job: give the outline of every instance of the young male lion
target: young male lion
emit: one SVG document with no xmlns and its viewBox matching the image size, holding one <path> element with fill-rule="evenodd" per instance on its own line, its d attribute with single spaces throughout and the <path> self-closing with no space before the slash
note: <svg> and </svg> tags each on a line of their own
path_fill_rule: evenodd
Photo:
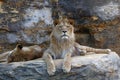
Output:
<svg viewBox="0 0 120 80">
<path fill-rule="evenodd" d="M 45 51 L 43 55 L 43 59 L 44 59 L 47 65 L 47 71 L 49 75 L 54 75 L 54 74 L 56 70 L 55 63 L 54 65 L 53 59 L 58 59 L 63 58 L 63 64 L 62 68 L 64 72 L 69 72 L 71 69 L 71 56 L 79 55 L 85 53 L 89 52 L 102 53 L 108 53 L 111 51 L 108 49 L 97 49 L 85 46 L 82 46 L 75 42 L 75 39 L 74 28 L 67 19 L 60 18 L 59 21 L 59 22 L 54 28 L 50 36 L 50 44 L 49 48 Z"/>
<path fill-rule="evenodd" d="M 25 61 L 32 60 L 37 58 L 41 58 L 43 54 L 41 49 L 40 46 L 36 45 L 27 47 L 23 47 L 21 44 L 17 44 L 16 48 L 14 50 L 10 51 L 9 55 L 8 53 L 7 61 L 8 63 L 13 62 Z"/>
</svg>

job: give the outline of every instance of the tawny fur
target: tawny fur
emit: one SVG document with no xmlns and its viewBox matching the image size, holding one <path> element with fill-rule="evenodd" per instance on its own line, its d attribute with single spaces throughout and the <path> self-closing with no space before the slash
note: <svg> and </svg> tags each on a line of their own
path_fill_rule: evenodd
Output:
<svg viewBox="0 0 120 80">
<path fill-rule="evenodd" d="M 32 60 L 37 58 L 41 58 L 43 54 L 41 51 L 41 50 L 40 46 L 36 45 L 27 47 L 22 47 L 22 45 L 20 44 L 18 44 L 15 49 L 10 52 L 7 58 L 7 61 L 8 63 L 13 62 L 25 61 Z"/>
<path fill-rule="evenodd" d="M 5 52 L 1 54 L 0 55 L 0 62 L 6 62 L 7 60 L 7 58 L 8 54 L 12 51 L 9 51 Z"/>
<path fill-rule="evenodd" d="M 85 46 L 83 46 L 75 42 L 74 32 L 74 28 L 73 27 L 67 19 L 60 18 L 59 21 L 59 22 L 54 28 L 50 36 L 50 44 L 49 48 L 45 51 L 43 55 L 43 59 L 44 59 L 47 65 L 47 71 L 49 75 L 54 75 L 56 70 L 55 63 L 54 65 L 53 59 L 61 59 L 62 57 L 63 61 L 63 66 L 62 68 L 64 72 L 69 72 L 71 69 L 71 56 L 82 55 L 84 55 L 88 53 L 88 52 L 103 53 L 109 53 L 110 51 L 110 49 L 97 49 Z"/>
</svg>

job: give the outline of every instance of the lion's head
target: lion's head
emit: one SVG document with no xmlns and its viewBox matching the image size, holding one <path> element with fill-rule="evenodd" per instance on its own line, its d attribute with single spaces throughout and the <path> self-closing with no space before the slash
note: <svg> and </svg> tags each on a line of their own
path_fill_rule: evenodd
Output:
<svg viewBox="0 0 120 80">
<path fill-rule="evenodd" d="M 21 44 L 17 44 L 15 49 L 14 49 L 9 53 L 11 54 L 15 54 L 13 55 L 20 53 L 23 47 Z"/>
<path fill-rule="evenodd" d="M 8 56 L 7 61 L 8 63 L 13 61 L 17 61 L 16 58 L 16 56 L 19 56 L 22 50 L 23 46 L 20 44 L 18 44 L 14 50 L 13 48 L 12 52 L 11 50 Z"/>
<path fill-rule="evenodd" d="M 59 41 L 63 41 L 74 40 L 75 39 L 74 34 L 74 28 L 71 22 L 66 19 L 68 18 L 60 18 L 58 22 L 57 20 L 57 23 L 53 23 L 55 24 L 55 26 L 52 32 L 51 36 L 53 36 Z"/>
</svg>

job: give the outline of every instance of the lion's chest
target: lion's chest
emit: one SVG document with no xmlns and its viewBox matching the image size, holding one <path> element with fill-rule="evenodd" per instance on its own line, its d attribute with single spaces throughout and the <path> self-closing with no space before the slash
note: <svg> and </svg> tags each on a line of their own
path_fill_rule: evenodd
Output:
<svg viewBox="0 0 120 80">
<path fill-rule="evenodd" d="M 55 58 L 58 59 L 64 58 L 65 54 L 68 54 L 68 51 L 64 50 L 62 51 L 57 52 L 59 53 L 55 53 Z"/>
<path fill-rule="evenodd" d="M 67 49 L 60 50 L 57 52 L 55 52 L 55 59 L 63 59 L 64 58 L 66 54 L 72 54 L 73 50 L 71 48 Z"/>
</svg>

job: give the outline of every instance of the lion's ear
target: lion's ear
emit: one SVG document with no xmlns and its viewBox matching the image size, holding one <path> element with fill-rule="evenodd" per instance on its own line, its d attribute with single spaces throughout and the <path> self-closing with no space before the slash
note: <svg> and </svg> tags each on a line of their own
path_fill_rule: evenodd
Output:
<svg viewBox="0 0 120 80">
<path fill-rule="evenodd" d="M 17 44 L 16 48 L 20 50 L 24 47 L 23 46 L 22 44 Z"/>
<path fill-rule="evenodd" d="M 69 22 L 72 26 L 73 25 L 75 24 L 74 20 L 70 19 L 69 18 Z"/>
<path fill-rule="evenodd" d="M 54 25 L 55 25 L 59 24 L 59 20 L 54 20 Z"/>
</svg>

